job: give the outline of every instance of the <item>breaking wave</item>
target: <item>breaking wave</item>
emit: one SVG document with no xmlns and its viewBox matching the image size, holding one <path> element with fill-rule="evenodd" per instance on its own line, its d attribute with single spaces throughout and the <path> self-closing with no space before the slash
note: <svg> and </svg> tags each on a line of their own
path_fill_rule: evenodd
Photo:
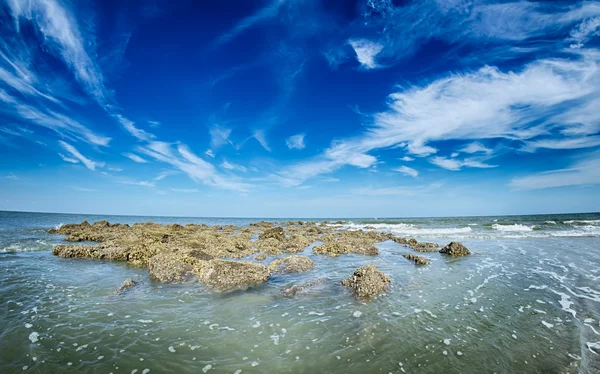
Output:
<svg viewBox="0 0 600 374">
<path fill-rule="evenodd" d="M 520 224 L 505 225 L 499 224 L 493 224 L 492 228 L 499 231 L 510 232 L 526 232 L 533 231 L 535 226 L 531 227 L 526 225 Z"/>
<path fill-rule="evenodd" d="M 30 252 L 46 250 L 50 248 L 50 244 L 43 240 L 40 239 L 36 240 L 27 240 L 10 243 L 0 245 L 0 253 L 9 253 L 26 252 Z"/>
</svg>

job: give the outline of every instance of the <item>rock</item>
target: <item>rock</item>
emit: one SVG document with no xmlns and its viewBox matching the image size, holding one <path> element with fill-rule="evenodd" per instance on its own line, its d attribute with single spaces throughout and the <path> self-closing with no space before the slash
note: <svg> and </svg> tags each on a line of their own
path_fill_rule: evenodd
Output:
<svg viewBox="0 0 600 374">
<path fill-rule="evenodd" d="M 445 246 L 441 249 L 440 248 L 439 253 L 447 254 L 451 256 L 463 256 L 470 255 L 470 251 L 464 246 L 459 242 L 451 242 Z"/>
<path fill-rule="evenodd" d="M 269 279 L 270 275 L 266 266 L 259 264 L 248 262 L 243 262 L 220 260 L 210 260 L 212 261 L 203 262 L 200 266 L 196 267 L 195 271 L 201 281 L 208 286 L 216 290 L 223 291 L 227 291 L 244 290 L 248 288 L 262 283 Z"/>
<path fill-rule="evenodd" d="M 149 259 L 147 264 L 150 276 L 157 281 L 165 283 L 173 283 L 182 282 L 193 277 L 193 266 L 186 263 L 176 256 L 172 254 L 160 253 Z"/>
<path fill-rule="evenodd" d="M 392 239 L 391 240 L 399 244 L 406 245 L 408 244 L 408 240 L 406 238 L 402 237 L 392 237 Z"/>
<path fill-rule="evenodd" d="M 110 227 L 110 223 L 108 221 L 104 220 L 96 222 L 92 225 L 92 227 L 97 228 L 105 228 Z M 83 222 L 88 222 L 86 221 L 85 221 Z"/>
<path fill-rule="evenodd" d="M 284 231 L 282 227 L 275 227 L 273 228 L 267 229 L 263 231 L 264 232 L 259 235 L 259 239 L 263 240 L 271 238 L 275 239 L 279 241 L 283 241 L 285 240 L 285 236 Z"/>
<path fill-rule="evenodd" d="M 426 265 L 430 263 L 430 260 L 424 257 L 412 254 L 403 254 L 402 256 L 411 261 L 413 261 L 418 265 Z"/>
<path fill-rule="evenodd" d="M 418 252 L 435 252 L 439 251 L 436 249 L 440 246 L 436 243 L 430 242 L 417 242 L 419 243 L 414 243 L 410 245 L 410 248 Z"/>
<path fill-rule="evenodd" d="M 294 273 L 303 272 L 314 269 L 314 262 L 309 258 L 305 256 L 289 256 L 282 259 L 275 260 L 268 265 L 268 268 L 271 273 Z"/>
<path fill-rule="evenodd" d="M 356 246 L 349 244 L 334 242 L 330 243 L 326 243 L 322 245 L 313 247 L 313 253 L 318 254 L 323 254 L 331 256 L 338 256 L 342 254 L 352 253 L 365 255 L 369 255 L 374 256 L 379 254 L 379 250 L 374 246 Z"/>
<path fill-rule="evenodd" d="M 283 296 L 288 297 L 292 297 L 296 296 L 297 293 L 305 290 L 312 287 L 323 284 L 325 281 L 325 279 L 317 279 L 306 283 L 298 285 L 295 284 L 290 287 L 285 288 L 281 291 Z"/>
<path fill-rule="evenodd" d="M 409 246 L 416 246 L 418 243 L 416 239 L 412 238 L 410 238 L 407 242 Z"/>
<path fill-rule="evenodd" d="M 117 294 L 121 293 L 136 286 L 138 283 L 130 278 L 128 278 L 122 283 L 120 287 L 116 289 L 114 293 Z"/>
<path fill-rule="evenodd" d="M 391 278 L 371 265 L 366 265 L 366 266 L 356 269 L 353 275 L 341 282 L 342 286 L 352 289 L 356 296 L 360 299 L 371 299 L 383 293 L 391 283 Z"/>
</svg>

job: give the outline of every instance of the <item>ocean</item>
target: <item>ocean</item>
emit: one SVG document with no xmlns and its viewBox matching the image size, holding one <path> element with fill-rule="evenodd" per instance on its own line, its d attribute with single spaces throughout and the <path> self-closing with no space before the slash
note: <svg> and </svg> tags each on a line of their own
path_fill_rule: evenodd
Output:
<svg viewBox="0 0 600 374">
<path fill-rule="evenodd" d="M 62 242 L 63 236 L 47 234 L 48 229 L 64 224 L 107 220 L 112 223 L 148 222 L 247 225 L 260 219 L 114 216 L 0 212 L 0 372 L 5 373 L 165 373 L 520 373 L 600 373 L 600 214 L 580 214 L 443 218 L 345 219 L 344 230 L 370 229 L 442 244 L 460 240 L 473 254 L 463 258 L 448 258 L 436 253 L 420 253 L 431 260 L 431 265 L 418 267 L 400 255 L 412 251 L 391 241 L 378 244 L 380 254 L 374 257 L 349 254 L 334 258 L 313 254 L 309 247 L 303 254 L 315 261 L 316 269 L 306 273 L 275 275 L 260 287 L 232 293 L 213 293 L 199 283 L 163 284 L 151 281 L 146 270 L 117 262 L 53 257 L 52 246 Z M 371 263 L 392 278 L 390 291 L 369 303 L 359 302 L 339 283 L 357 268 Z M 293 298 L 282 297 L 282 288 L 319 279 L 320 285 L 304 295 Z M 124 294 L 114 294 L 114 290 L 128 277 L 140 284 Z"/>
</svg>

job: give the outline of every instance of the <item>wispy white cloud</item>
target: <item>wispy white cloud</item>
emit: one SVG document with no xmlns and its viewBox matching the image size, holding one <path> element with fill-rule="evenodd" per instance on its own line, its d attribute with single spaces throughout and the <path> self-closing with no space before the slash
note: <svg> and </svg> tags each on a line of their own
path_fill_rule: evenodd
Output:
<svg viewBox="0 0 600 374">
<path fill-rule="evenodd" d="M 240 21 L 230 30 L 226 33 L 220 36 L 216 41 L 217 45 L 225 44 L 234 39 L 241 33 L 259 23 L 272 18 L 276 17 L 282 5 L 285 4 L 286 0 L 273 0 L 266 6 L 260 9 L 254 14 L 245 18 Z"/>
<path fill-rule="evenodd" d="M 193 180 L 214 187 L 244 192 L 251 186 L 241 181 L 239 178 L 225 177 L 218 173 L 213 165 L 197 156 L 184 144 L 179 144 L 175 146 L 168 143 L 157 141 L 153 141 L 144 146 L 137 147 L 138 151 L 158 161 L 166 163 L 175 167 L 188 175 Z"/>
<path fill-rule="evenodd" d="M 128 158 L 137 163 L 147 163 L 148 161 L 141 157 L 135 154 L 131 153 L 125 153 L 122 155 Z"/>
<path fill-rule="evenodd" d="M 600 94 L 600 54 L 590 51 L 579 54 L 574 54 L 568 59 L 544 59 L 535 61 L 515 71 L 504 71 L 491 67 L 485 67 L 475 71 L 441 78 L 423 86 L 415 86 L 400 90 L 390 95 L 389 110 L 375 114 L 372 123 L 363 134 L 352 138 L 336 141 L 318 157 L 289 167 L 278 173 L 286 185 L 296 185 L 311 177 L 331 172 L 345 165 L 351 165 L 363 168 L 370 167 L 378 160 L 368 152 L 395 147 L 403 147 L 410 153 L 423 156 L 437 152 L 436 143 L 450 140 L 475 141 L 490 139 L 504 140 L 509 144 L 535 142 L 546 137 L 551 132 L 559 132 L 570 138 L 587 137 L 597 132 L 600 125 L 600 115 L 592 104 Z M 443 157 L 431 159 L 434 164 L 450 170 L 458 170 L 464 167 L 493 167 L 480 159 L 451 160 Z M 471 145 L 459 150 L 489 153 L 488 149 Z"/>
<path fill-rule="evenodd" d="M 289 149 L 296 149 L 300 150 L 305 148 L 306 146 L 304 142 L 305 134 L 301 133 L 303 134 L 298 134 L 291 136 L 286 139 L 286 145 L 287 145 Z"/>
<path fill-rule="evenodd" d="M 600 151 L 596 151 L 589 154 L 584 158 L 576 162 L 570 167 L 566 169 L 560 169 L 543 172 L 521 177 L 513 178 L 508 186 L 518 190 L 531 190 L 558 187 L 586 185 L 596 185 L 600 184 Z"/>
<path fill-rule="evenodd" d="M 84 192 L 94 192 L 97 190 L 93 189 L 84 187 L 75 186 L 72 186 L 72 189 L 77 191 Z"/>
<path fill-rule="evenodd" d="M 382 51 L 383 47 L 381 44 L 364 39 L 352 39 L 347 42 L 353 47 L 356 56 L 358 61 L 364 69 L 373 69 L 378 67 L 376 60 L 377 55 Z"/>
<path fill-rule="evenodd" d="M 399 159 L 402 161 L 409 162 L 414 161 L 414 158 L 409 156 L 405 156 Z"/>
<path fill-rule="evenodd" d="M 164 179 L 169 176 L 176 174 L 178 172 L 171 170 L 167 171 L 165 171 L 161 173 L 154 178 L 155 181 L 160 181 Z"/>
<path fill-rule="evenodd" d="M 458 148 L 458 153 L 465 153 L 470 154 L 479 153 L 490 154 L 494 151 L 492 149 L 488 148 L 481 143 L 479 142 L 472 142 L 459 149 Z"/>
<path fill-rule="evenodd" d="M 138 181 L 126 180 L 122 180 L 118 182 L 124 184 L 129 185 L 140 186 L 142 187 L 153 188 L 155 187 L 155 183 L 150 181 Z"/>
<path fill-rule="evenodd" d="M 432 157 L 429 161 L 433 164 L 445 169 L 453 171 L 458 171 L 464 167 L 479 168 L 494 168 L 499 165 L 495 165 L 487 164 L 479 160 L 471 159 L 459 160 L 454 158 L 436 157 Z"/>
<path fill-rule="evenodd" d="M 229 140 L 230 134 L 231 136 L 232 129 L 222 126 L 218 125 L 214 125 L 209 129 L 209 133 L 211 138 L 211 143 L 210 141 L 211 148 L 209 151 L 214 154 L 213 152 L 221 147 L 226 144 L 231 144 L 231 141 Z"/>
<path fill-rule="evenodd" d="M 270 152 L 271 150 L 268 143 L 266 138 L 266 134 L 265 130 L 260 129 L 254 131 L 252 137 L 257 140 L 264 149 Z"/>
<path fill-rule="evenodd" d="M 71 157 L 66 156 L 61 153 L 58 153 L 58 154 L 63 160 L 63 161 L 76 164 L 77 163 L 79 163 L 79 160 Z"/>
<path fill-rule="evenodd" d="M 58 141 L 62 148 L 63 148 L 73 156 L 73 158 L 68 158 L 60 154 L 59 154 L 64 160 L 69 162 L 78 161 L 85 165 L 88 169 L 93 171 L 104 166 L 104 163 L 95 162 L 84 156 L 73 146 L 63 141 Z"/>
<path fill-rule="evenodd" d="M 412 177 L 415 178 L 419 175 L 419 172 L 415 169 L 405 166 L 400 166 L 402 167 L 394 168 L 393 170 Z"/>
<path fill-rule="evenodd" d="M 6 179 L 15 180 L 19 180 L 19 178 L 12 172 L 10 172 L 10 173 L 2 178 Z"/>
<path fill-rule="evenodd" d="M 155 135 L 147 132 L 144 130 L 137 128 L 132 121 L 126 118 L 119 114 L 114 114 L 113 117 L 122 125 L 124 129 L 137 139 L 141 141 L 149 141 L 155 138 Z"/>
<path fill-rule="evenodd" d="M 247 172 L 247 168 L 243 166 L 232 163 L 229 162 L 225 160 L 221 165 L 222 168 L 229 170 L 235 170 L 243 172 Z"/>
<path fill-rule="evenodd" d="M 158 127 L 162 124 L 161 123 L 160 121 L 156 121 L 150 120 L 146 122 L 152 127 Z"/>
<path fill-rule="evenodd" d="M 215 156 L 214 152 L 210 149 L 209 148 L 206 152 L 205 150 L 205 155 L 206 155 L 212 158 L 215 158 Z"/>
</svg>

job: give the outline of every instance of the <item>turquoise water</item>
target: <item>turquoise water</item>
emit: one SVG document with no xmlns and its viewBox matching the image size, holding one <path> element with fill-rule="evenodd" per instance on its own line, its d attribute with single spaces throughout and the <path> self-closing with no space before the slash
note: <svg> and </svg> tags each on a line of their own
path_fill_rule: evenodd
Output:
<svg viewBox="0 0 600 374">
<path fill-rule="evenodd" d="M 229 294 L 213 294 L 197 283 L 166 285 L 150 281 L 146 270 L 106 261 L 60 259 L 51 255 L 51 247 L 63 238 L 45 233 L 48 228 L 66 223 L 107 219 L 111 222 L 201 223 L 246 225 L 256 219 L 139 217 L 17 213 L 0 212 L 0 369 L 1 373 L 26 372 L 49 373 L 75 372 L 114 373 L 172 372 L 183 373 L 305 373 L 323 372 L 440 373 L 596 373 L 600 372 L 600 214 L 416 219 L 352 219 L 343 229 L 367 228 L 444 243 L 460 239 L 473 253 L 471 257 L 454 259 L 426 253 L 432 265 L 418 268 L 400 256 L 411 251 L 392 242 L 381 243 L 379 257 L 351 255 L 332 258 L 305 253 L 317 263 L 314 271 L 302 274 L 273 276 L 266 284 L 248 291 Z M 387 294 L 368 304 L 358 302 L 338 283 L 360 266 L 371 263 L 392 277 L 392 287 Z M 291 299 L 281 297 L 281 288 L 318 279 L 323 283 L 301 296 Z M 125 294 L 112 294 L 125 278 L 134 278 L 140 285 Z"/>
</svg>

